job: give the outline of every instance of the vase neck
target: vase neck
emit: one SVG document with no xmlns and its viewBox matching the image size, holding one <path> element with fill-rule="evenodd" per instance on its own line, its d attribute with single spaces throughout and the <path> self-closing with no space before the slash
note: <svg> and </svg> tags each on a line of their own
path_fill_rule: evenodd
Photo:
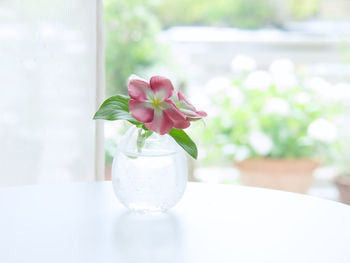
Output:
<svg viewBox="0 0 350 263">
<path fill-rule="evenodd" d="M 161 135 L 154 132 L 148 134 L 142 129 L 133 126 L 128 130 L 122 138 L 118 145 L 118 149 L 126 154 L 136 156 L 143 156 L 164 155 L 175 154 L 180 150 L 178 146 L 172 138 L 168 135 Z"/>
</svg>

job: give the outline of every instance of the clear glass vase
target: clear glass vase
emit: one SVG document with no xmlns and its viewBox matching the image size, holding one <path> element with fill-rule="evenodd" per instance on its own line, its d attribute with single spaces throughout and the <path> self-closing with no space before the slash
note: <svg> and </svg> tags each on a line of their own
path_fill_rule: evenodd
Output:
<svg viewBox="0 0 350 263">
<path fill-rule="evenodd" d="M 120 202 L 130 209 L 141 212 L 152 213 L 163 212 L 174 206 L 182 197 L 186 188 L 188 172 L 187 167 L 187 161 L 185 153 L 169 135 L 161 135 L 154 133 L 144 141 L 142 147 L 138 144 L 139 134 L 140 130 L 133 126 L 124 135 L 119 144 L 113 161 L 112 172 L 112 181 L 115 193 Z"/>
</svg>

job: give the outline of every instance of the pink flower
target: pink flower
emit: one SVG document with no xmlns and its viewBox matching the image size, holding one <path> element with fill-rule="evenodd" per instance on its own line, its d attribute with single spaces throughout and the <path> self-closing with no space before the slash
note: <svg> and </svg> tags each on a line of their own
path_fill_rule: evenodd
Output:
<svg viewBox="0 0 350 263">
<path fill-rule="evenodd" d="M 168 133 L 173 128 L 184 129 L 191 125 L 190 123 L 186 118 L 170 99 L 172 97 L 174 89 L 170 80 L 166 78 L 158 76 L 154 76 L 150 79 L 150 83 L 139 79 L 131 79 L 128 86 L 128 92 L 131 99 L 128 104 L 130 113 L 136 120 L 145 123 L 145 127 L 162 135 Z"/>
<path fill-rule="evenodd" d="M 197 111 L 196 109 L 181 92 L 178 92 L 177 95 L 173 96 L 173 100 L 175 104 L 181 112 L 185 115 L 186 119 L 192 121 L 201 119 L 202 117 L 206 117 L 207 115 L 207 113 L 203 111 Z"/>
</svg>

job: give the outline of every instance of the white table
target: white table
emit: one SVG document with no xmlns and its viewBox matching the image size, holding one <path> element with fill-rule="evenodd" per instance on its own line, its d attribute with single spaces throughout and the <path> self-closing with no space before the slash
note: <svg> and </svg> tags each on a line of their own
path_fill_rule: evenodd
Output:
<svg viewBox="0 0 350 263">
<path fill-rule="evenodd" d="M 0 189 L 0 263 L 107 263 L 111 262 L 174 263 L 196 263 L 257 262 L 280 263 L 291 262 L 295 263 L 350 262 L 350 206 L 302 195 L 271 190 L 227 185 L 189 184 L 183 199 L 170 213 L 162 216 L 143 216 L 128 213 L 115 198 L 110 181 L 101 183 L 78 183 L 44 186 L 34 186 L 7 188 Z"/>
</svg>

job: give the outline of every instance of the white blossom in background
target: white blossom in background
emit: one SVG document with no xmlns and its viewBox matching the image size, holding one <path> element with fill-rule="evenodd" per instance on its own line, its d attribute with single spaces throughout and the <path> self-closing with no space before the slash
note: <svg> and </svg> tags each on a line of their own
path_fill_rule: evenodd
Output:
<svg viewBox="0 0 350 263">
<path fill-rule="evenodd" d="M 192 93 L 188 98 L 194 105 L 198 106 L 198 108 L 205 108 L 207 113 L 210 117 L 215 117 L 221 114 L 220 110 L 217 106 L 213 105 L 212 100 L 211 102 L 211 97 L 205 94 L 207 93 L 204 92 L 194 92 L 196 93 Z M 201 86 L 192 86 L 191 89 L 195 91 L 200 91 Z"/>
<path fill-rule="evenodd" d="M 319 140 L 325 142 L 329 143 L 335 141 L 338 135 L 338 131 L 336 126 L 331 122 L 325 119 L 321 118 L 320 118 L 311 123 L 308 128 L 308 134 L 311 138 Z"/>
<path fill-rule="evenodd" d="M 334 95 L 332 96 L 336 96 L 335 99 L 341 101 L 345 101 L 349 102 L 350 98 L 350 84 L 348 83 L 339 83 L 335 85 L 334 84 L 334 89 L 333 93 Z"/>
<path fill-rule="evenodd" d="M 193 97 L 191 95 L 190 99 L 192 99 L 194 104 L 198 105 L 198 107 L 203 108 L 205 108 L 209 116 L 214 117 L 220 115 L 221 113 L 218 107 L 212 104 L 211 99 L 212 96 L 216 95 L 221 92 L 224 92 L 224 94 L 228 94 L 232 86 L 232 83 L 230 79 L 226 77 L 220 76 L 219 77 L 215 77 L 209 80 L 205 87 L 204 86 L 205 92 L 196 93 Z M 202 90 L 198 87 L 197 89 L 192 89 L 195 90 Z"/>
<path fill-rule="evenodd" d="M 247 77 L 244 83 L 244 86 L 248 89 L 254 89 L 261 90 L 263 91 L 267 89 L 272 85 L 272 81 L 271 76 L 267 71 L 260 70 L 256 70 L 258 71 L 251 72 Z"/>
<path fill-rule="evenodd" d="M 234 58 L 231 63 L 231 69 L 233 73 L 239 73 L 250 72 L 256 69 L 257 64 L 255 60 L 252 58 L 248 56 L 244 55 L 240 54 L 242 55 L 238 55 L 235 57 Z"/>
<path fill-rule="evenodd" d="M 272 77 L 273 81 L 277 88 L 281 91 L 287 90 L 293 88 L 297 85 L 297 78 L 295 72 L 295 68 L 294 64 L 291 60 L 287 59 L 279 59 L 272 62 L 269 68 L 269 71 Z"/>
<path fill-rule="evenodd" d="M 293 62 L 291 60 L 287 59 L 277 59 L 270 64 L 269 68 L 269 72 L 273 75 L 277 75 L 285 73 L 294 73 L 295 71 L 295 66 Z"/>
<path fill-rule="evenodd" d="M 195 96 L 198 98 L 197 104 L 201 107 L 201 101 L 205 100 L 205 98 L 203 97 L 209 98 L 213 95 L 215 95 L 221 92 L 232 101 L 233 104 L 238 106 L 242 104 L 244 100 L 244 95 L 238 87 L 232 84 L 231 80 L 225 77 L 215 77 L 217 78 L 212 78 L 207 84 L 205 87 L 206 92 Z M 206 108 L 209 106 L 204 104 L 202 108 Z M 208 94 L 211 96 L 206 96 Z"/>
<path fill-rule="evenodd" d="M 217 94 L 219 92 L 228 89 L 232 84 L 231 80 L 230 79 L 226 77 L 220 76 L 221 77 L 216 77 L 209 80 L 205 87 L 206 94 L 211 95 Z"/>
<path fill-rule="evenodd" d="M 345 137 L 349 137 L 348 134 L 350 134 L 350 126 L 349 117 L 346 113 L 346 115 L 338 115 L 334 117 L 333 121 L 336 126 L 341 128 L 338 133 L 338 139 L 343 139 L 344 135 Z M 350 150 L 350 147 L 349 148 Z"/>
<path fill-rule="evenodd" d="M 339 83 L 335 85 L 333 85 L 328 82 L 322 78 L 318 77 L 313 77 L 305 80 L 304 83 L 305 87 L 316 92 L 324 98 L 328 100 L 337 101 L 348 101 L 350 98 L 350 84 L 348 83 Z"/>
<path fill-rule="evenodd" d="M 289 115 L 291 110 L 290 107 L 289 103 L 285 100 L 281 98 L 272 98 L 268 99 L 263 109 L 263 112 L 267 114 L 273 114 L 278 115 L 285 116 Z"/>
<path fill-rule="evenodd" d="M 230 97 L 231 102 L 236 106 L 242 105 L 242 102 L 243 104 L 245 98 L 243 93 L 242 92 L 237 86 L 233 85 L 231 86 L 225 90 L 225 94 L 229 99 Z"/>
<path fill-rule="evenodd" d="M 322 78 L 318 77 L 311 77 L 304 80 L 304 87 L 307 89 L 314 91 L 323 96 L 327 98 L 332 93 L 333 93 L 332 87 L 333 88 L 331 84 Z"/>
<path fill-rule="evenodd" d="M 283 91 L 294 88 L 297 86 L 298 82 L 297 83 L 297 78 L 295 74 L 290 72 L 285 72 L 277 75 L 273 75 L 273 81 L 276 86 L 277 89 L 281 91 Z"/>
<path fill-rule="evenodd" d="M 305 92 L 300 92 L 298 93 L 297 93 L 295 97 L 295 101 L 300 104 L 304 104 L 302 105 L 309 103 L 311 99 L 309 94 Z"/>
<path fill-rule="evenodd" d="M 249 147 L 243 146 L 239 146 L 236 151 L 234 157 L 235 161 L 239 162 L 244 160 L 248 158 L 250 154 L 250 152 L 248 148 Z"/>
<path fill-rule="evenodd" d="M 264 156 L 270 153 L 272 149 L 273 145 L 273 142 L 270 137 L 265 134 L 266 133 L 258 132 L 252 132 L 249 137 L 249 143 L 251 146 L 255 151 L 257 153 L 260 155 Z"/>
<path fill-rule="evenodd" d="M 236 152 L 237 148 L 238 147 L 234 144 L 227 144 L 222 147 L 222 152 L 226 155 L 232 155 Z"/>
</svg>

